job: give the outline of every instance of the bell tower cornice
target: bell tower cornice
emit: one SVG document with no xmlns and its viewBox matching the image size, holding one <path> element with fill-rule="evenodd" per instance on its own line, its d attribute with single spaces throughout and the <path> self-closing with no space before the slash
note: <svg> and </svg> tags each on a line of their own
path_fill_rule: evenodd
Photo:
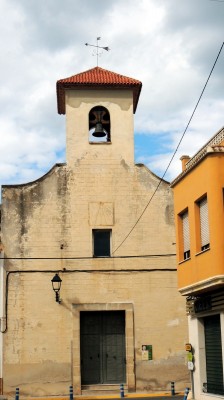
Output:
<svg viewBox="0 0 224 400">
<path fill-rule="evenodd" d="M 58 114 L 65 114 L 65 91 L 68 90 L 131 90 L 133 93 L 133 114 L 136 110 L 142 86 L 142 83 L 138 80 L 118 74 L 100 67 L 96 67 L 91 69 L 75 75 L 57 81 L 57 96 Z"/>
</svg>

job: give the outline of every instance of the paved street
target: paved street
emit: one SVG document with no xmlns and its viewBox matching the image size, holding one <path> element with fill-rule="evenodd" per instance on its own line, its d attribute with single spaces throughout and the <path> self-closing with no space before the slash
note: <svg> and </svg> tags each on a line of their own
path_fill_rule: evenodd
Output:
<svg viewBox="0 0 224 400">
<path fill-rule="evenodd" d="M 172 396 L 157 396 L 144 394 L 140 394 L 136 395 L 137 394 L 133 395 L 125 395 L 125 398 L 128 399 L 140 399 L 144 400 L 148 399 L 153 400 L 177 400 L 183 400 L 184 395 L 178 396 L 180 395 Z M 113 400 L 119 400 L 122 398 L 118 397 L 114 398 L 113 396 Z M 104 400 L 104 398 L 102 397 L 99 399 Z M 105 396 L 105 400 L 108 400 L 107 396 L 106 398 Z"/>
</svg>

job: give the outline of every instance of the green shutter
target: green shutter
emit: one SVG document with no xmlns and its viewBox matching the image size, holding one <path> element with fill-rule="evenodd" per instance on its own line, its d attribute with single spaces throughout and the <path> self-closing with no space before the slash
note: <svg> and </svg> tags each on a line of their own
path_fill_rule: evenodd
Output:
<svg viewBox="0 0 224 400">
<path fill-rule="evenodd" d="M 221 334 L 220 319 L 220 315 L 212 315 L 214 316 L 205 317 L 204 320 L 205 344 L 206 352 L 206 361 L 207 383 L 207 389 L 208 393 L 219 394 L 224 394 L 223 381 L 223 373 L 222 350 Z"/>
</svg>

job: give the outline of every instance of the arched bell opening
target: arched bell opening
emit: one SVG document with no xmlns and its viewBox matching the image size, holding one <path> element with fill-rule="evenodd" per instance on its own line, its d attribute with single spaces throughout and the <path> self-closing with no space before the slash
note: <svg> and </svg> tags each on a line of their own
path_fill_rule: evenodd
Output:
<svg viewBox="0 0 224 400">
<path fill-rule="evenodd" d="M 89 141 L 92 142 L 109 142 L 111 141 L 110 134 L 110 116 L 109 112 L 105 107 L 101 106 L 96 106 L 91 109 L 89 113 Z"/>
</svg>

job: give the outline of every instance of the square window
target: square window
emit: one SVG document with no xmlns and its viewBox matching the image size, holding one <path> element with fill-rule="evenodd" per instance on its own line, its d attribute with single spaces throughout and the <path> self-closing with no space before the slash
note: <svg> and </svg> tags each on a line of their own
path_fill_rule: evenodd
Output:
<svg viewBox="0 0 224 400">
<path fill-rule="evenodd" d="M 93 256 L 96 257 L 109 257 L 111 256 L 110 252 L 111 252 L 110 246 L 111 236 L 111 230 L 95 229 L 93 231 Z"/>
</svg>

